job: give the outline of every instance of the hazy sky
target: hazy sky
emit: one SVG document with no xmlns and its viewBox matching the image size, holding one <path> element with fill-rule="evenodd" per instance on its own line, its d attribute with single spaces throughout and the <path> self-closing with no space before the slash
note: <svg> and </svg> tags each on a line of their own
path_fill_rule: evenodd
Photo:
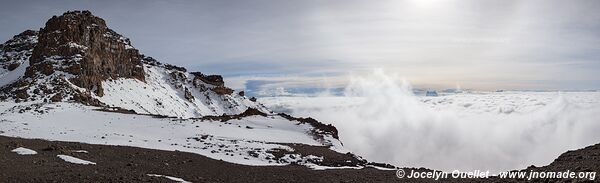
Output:
<svg viewBox="0 0 600 183">
<path fill-rule="evenodd" d="M 464 1 L 439 0 L 349 1 L 312 0 L 228 1 L 66 1 L 2 1 L 0 8 L 0 39 L 5 40 L 26 29 L 39 29 L 51 15 L 58 15 L 67 10 L 86 9 L 105 19 L 111 28 L 131 39 L 134 46 L 147 55 L 152 56 L 163 62 L 186 66 L 191 70 L 224 75 L 235 88 L 243 88 L 248 83 L 258 83 L 260 87 L 285 88 L 304 86 L 327 87 L 343 86 L 349 75 L 362 74 L 376 68 L 382 68 L 388 73 L 397 73 L 418 87 L 430 88 L 451 88 L 458 85 L 464 88 L 495 90 L 499 88 L 516 89 L 600 89 L 600 1 L 538 1 L 482 0 Z"/>
</svg>

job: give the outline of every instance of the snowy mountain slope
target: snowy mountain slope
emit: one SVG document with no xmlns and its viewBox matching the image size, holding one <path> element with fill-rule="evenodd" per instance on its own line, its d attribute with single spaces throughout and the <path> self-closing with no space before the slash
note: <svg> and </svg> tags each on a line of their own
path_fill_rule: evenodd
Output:
<svg viewBox="0 0 600 183">
<path fill-rule="evenodd" d="M 19 65 L 16 69 L 11 71 L 6 69 L 0 71 L 0 87 L 13 83 L 19 79 L 24 75 L 25 70 L 28 66 L 28 62 L 23 62 L 23 63 Z"/>
<path fill-rule="evenodd" d="M 347 153 L 338 139 L 337 129 L 331 125 L 325 125 L 311 118 L 297 118 L 284 114 L 273 113 L 252 97 L 245 96 L 243 91 L 236 92 L 226 87 L 222 77 L 218 75 L 206 75 L 199 72 L 189 72 L 184 68 L 158 62 L 152 58 L 139 53 L 126 38 L 108 28 L 103 20 L 87 11 L 72 11 L 51 18 L 40 31 L 26 31 L 1 46 L 2 57 L 0 75 L 0 122 L 0 135 L 17 137 L 80 142 L 96 144 L 122 145 L 167 150 L 187 151 L 234 163 L 254 165 L 284 165 L 293 162 L 310 166 L 318 165 L 324 159 L 309 152 L 298 152 L 292 147 L 301 144 L 342 155 L 352 160 L 332 163 L 325 158 L 329 165 L 344 166 L 366 164 L 362 158 Z"/>
<path fill-rule="evenodd" d="M 198 72 L 188 73 L 185 68 L 164 64 L 142 54 L 132 46 L 128 39 L 108 28 L 103 20 L 85 11 L 72 11 L 51 19 L 46 23 L 46 27 L 37 32 L 28 30 L 2 45 L 2 64 L 4 69 L 0 73 L 2 86 L 13 83 L 13 86 L 5 86 L 0 97 L 17 101 L 75 101 L 90 105 L 121 108 L 134 111 L 141 114 L 149 114 L 183 118 L 238 114 L 251 107 L 268 113 L 265 108 L 239 93 L 235 93 L 224 85 L 221 77 L 216 75 L 205 75 Z"/>
<path fill-rule="evenodd" d="M 195 77 L 191 74 L 186 72 L 169 70 L 163 67 L 144 64 L 144 70 L 146 74 L 146 83 L 135 79 L 126 79 L 122 78 L 103 82 L 104 96 L 101 97 L 94 95 L 98 100 L 110 106 L 133 110 L 138 113 L 143 114 L 152 114 L 184 118 L 200 117 L 208 115 L 234 114 L 238 114 L 249 108 L 254 108 L 267 112 L 269 111 L 258 103 L 250 101 L 247 97 L 235 93 L 222 95 L 210 90 L 218 86 L 212 85 L 196 79 L 188 79 Z"/>
<path fill-rule="evenodd" d="M 286 149 L 293 152 L 293 148 L 281 144 L 284 143 L 298 143 L 316 146 L 330 145 L 335 148 L 343 148 L 337 139 L 327 135 L 323 142 L 309 135 L 313 128 L 310 124 L 306 124 L 290 121 L 280 116 L 273 115 L 265 117 L 261 116 L 251 116 L 240 119 L 234 119 L 226 122 L 194 119 L 157 118 L 149 116 L 126 114 L 98 111 L 99 107 L 87 106 L 81 104 L 64 102 L 43 104 L 28 102 L 21 103 L 3 102 L 0 105 L 0 135 L 27 138 L 39 138 L 52 140 L 81 142 L 95 144 L 122 145 L 167 150 L 175 150 L 196 153 L 209 157 L 239 164 L 256 165 L 283 165 L 291 163 L 289 159 L 277 160 L 271 151 L 275 149 Z M 308 155 L 298 156 L 292 160 L 307 163 L 307 159 L 319 159 Z"/>
<path fill-rule="evenodd" d="M 25 71 L 29 64 L 28 60 L 34 47 L 37 42 L 37 32 L 29 30 L 15 36 L 4 44 L 0 44 L 0 88 L 6 85 L 13 83 L 24 75 Z"/>
</svg>

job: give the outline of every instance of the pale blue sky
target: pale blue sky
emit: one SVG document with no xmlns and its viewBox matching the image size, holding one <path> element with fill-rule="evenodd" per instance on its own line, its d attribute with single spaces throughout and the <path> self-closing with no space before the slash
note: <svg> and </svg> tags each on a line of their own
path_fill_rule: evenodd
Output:
<svg viewBox="0 0 600 183">
<path fill-rule="evenodd" d="M 86 9 L 105 19 L 111 28 L 131 39 L 134 46 L 147 55 L 152 56 L 163 62 L 186 66 L 190 69 L 227 76 L 230 83 L 236 88 L 243 88 L 249 79 L 254 83 L 270 83 L 266 87 L 338 87 L 344 85 L 349 75 L 359 75 L 375 68 L 383 68 L 386 72 L 401 75 L 417 87 L 432 88 L 448 88 L 459 85 L 463 88 L 494 90 L 499 88 L 508 89 L 600 89 L 600 5 L 600 1 L 521 1 L 499 0 L 480 1 L 428 0 L 358 1 L 338 0 L 328 1 L 306 0 L 290 1 L 268 0 L 228 1 L 70 1 L 60 0 L 56 1 L 2 1 L 0 8 L 0 39 L 5 40 L 26 29 L 39 29 L 51 15 L 58 15 L 67 10 Z"/>
</svg>

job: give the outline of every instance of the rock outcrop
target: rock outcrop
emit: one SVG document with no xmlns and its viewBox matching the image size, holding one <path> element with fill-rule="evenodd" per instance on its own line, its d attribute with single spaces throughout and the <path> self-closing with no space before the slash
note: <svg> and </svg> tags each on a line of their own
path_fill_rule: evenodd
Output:
<svg viewBox="0 0 600 183">
<path fill-rule="evenodd" d="M 74 84 L 80 87 L 95 91 L 95 95 L 102 96 L 103 92 L 101 82 L 109 78 L 134 78 L 144 82 L 144 72 L 141 61 L 143 56 L 136 49 L 131 46 L 129 39 L 125 38 L 107 27 L 104 20 L 91 14 L 89 11 L 69 11 L 60 16 L 55 16 L 48 20 L 44 28 L 39 31 L 38 38 L 38 42 L 34 49 L 30 59 L 30 66 L 27 70 L 25 75 L 30 78 L 34 78 L 42 74 L 47 76 L 52 74 L 56 71 L 60 71 L 74 75 L 70 80 Z"/>
<path fill-rule="evenodd" d="M 37 36 L 38 32 L 31 30 L 27 30 L 15 36 L 10 40 L 3 44 L 0 44 L 0 53 L 1 51 L 0 60 L 0 68 L 5 69 L 9 71 L 13 71 L 23 63 L 28 62 L 34 48 L 37 42 Z"/>
<path fill-rule="evenodd" d="M 220 75 L 206 75 L 200 72 L 191 72 L 190 74 L 194 75 L 194 82 L 201 81 L 205 83 L 206 83 L 217 86 L 224 86 L 224 81 L 222 76 Z"/>
<path fill-rule="evenodd" d="M 211 90 L 220 95 L 230 95 L 234 92 L 231 88 L 225 87 L 224 81 L 222 76 L 220 75 L 206 75 L 200 72 L 191 72 L 190 74 L 194 75 L 193 82 L 195 86 L 201 85 L 205 83 L 208 84 L 216 86 L 217 87 L 212 88 Z"/>
</svg>

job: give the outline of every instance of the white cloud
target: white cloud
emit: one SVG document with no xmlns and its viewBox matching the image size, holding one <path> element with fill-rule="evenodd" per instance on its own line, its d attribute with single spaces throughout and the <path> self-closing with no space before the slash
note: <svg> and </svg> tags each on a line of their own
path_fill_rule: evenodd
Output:
<svg viewBox="0 0 600 183">
<path fill-rule="evenodd" d="M 419 98 L 412 94 L 410 85 L 396 76 L 378 71 L 366 76 L 354 77 L 346 88 L 345 96 L 339 97 L 289 97 L 261 98 L 260 100 L 271 108 L 289 112 L 297 116 L 309 116 L 337 127 L 340 137 L 346 148 L 372 161 L 387 162 L 403 167 L 424 167 L 446 171 L 461 170 L 489 170 L 493 172 L 521 169 L 531 165 L 543 166 L 548 164 L 565 151 L 580 148 L 597 143 L 600 138 L 600 126 L 595 117 L 600 111 L 600 95 L 596 92 L 578 92 L 561 94 L 555 93 L 526 92 L 508 93 L 471 93 L 437 97 Z"/>
</svg>

